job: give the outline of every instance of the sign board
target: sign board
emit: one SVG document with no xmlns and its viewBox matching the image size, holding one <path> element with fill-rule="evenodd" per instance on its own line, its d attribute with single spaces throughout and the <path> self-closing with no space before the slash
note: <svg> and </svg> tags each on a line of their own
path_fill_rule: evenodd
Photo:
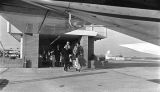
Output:
<svg viewBox="0 0 160 92">
<path fill-rule="evenodd" d="M 103 25 L 89 25 L 91 26 L 87 26 L 86 29 L 88 31 L 94 31 L 98 33 L 98 34 L 102 36 L 107 37 L 107 28 L 102 26 Z"/>
</svg>

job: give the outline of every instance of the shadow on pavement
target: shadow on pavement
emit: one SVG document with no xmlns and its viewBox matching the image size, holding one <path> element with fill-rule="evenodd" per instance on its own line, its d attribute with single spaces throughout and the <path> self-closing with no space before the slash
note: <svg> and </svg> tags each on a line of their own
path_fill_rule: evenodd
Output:
<svg viewBox="0 0 160 92">
<path fill-rule="evenodd" d="M 8 85 L 9 81 L 10 80 L 4 79 L 0 79 L 0 90 L 1 90 Z"/>
<path fill-rule="evenodd" d="M 97 73 L 90 73 L 76 74 L 72 75 L 60 76 L 49 78 L 33 79 L 29 80 L 13 81 L 9 83 L 12 84 L 17 84 L 22 83 L 33 82 L 42 81 L 49 80 L 58 79 L 65 78 L 76 77 L 85 76 L 99 74 L 103 74 L 108 72 L 99 72 Z"/>
<path fill-rule="evenodd" d="M 107 66 L 110 68 L 117 68 L 130 67 L 160 67 L 160 63 L 111 63 Z"/>
<path fill-rule="evenodd" d="M 154 62 L 153 63 L 147 62 L 148 63 L 144 62 L 135 62 L 137 63 L 133 62 L 125 62 L 125 60 L 123 64 L 123 62 L 115 62 L 117 63 L 113 62 L 115 63 L 110 62 L 106 64 L 99 64 L 95 65 L 95 68 L 98 69 L 106 69 L 119 68 L 132 67 L 160 67 L 160 63 Z"/>
<path fill-rule="evenodd" d="M 147 80 L 149 81 L 160 84 L 160 79 L 150 79 L 152 80 Z"/>
</svg>

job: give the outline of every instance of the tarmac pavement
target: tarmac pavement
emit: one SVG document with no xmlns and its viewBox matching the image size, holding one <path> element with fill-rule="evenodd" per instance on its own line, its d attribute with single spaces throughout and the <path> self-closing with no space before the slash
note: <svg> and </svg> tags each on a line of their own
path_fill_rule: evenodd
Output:
<svg viewBox="0 0 160 92">
<path fill-rule="evenodd" d="M 108 68 L 104 69 L 84 69 L 80 72 L 75 71 L 73 68 L 67 72 L 63 71 L 63 68 L 38 68 L 40 69 L 32 68 L 34 69 L 28 68 L 10 68 L 6 71 L 1 74 L 0 73 L 1 82 L 3 79 L 3 83 L 0 83 L 0 92 L 160 92 L 160 87 L 159 62 L 140 62 L 136 63 L 132 61 L 123 61 L 119 62 L 116 62 L 109 64 Z M 115 67 L 113 66 L 118 65 Z"/>
<path fill-rule="evenodd" d="M 8 68 L 0 68 L 0 74 L 5 73 L 3 72 L 7 71 Z"/>
</svg>

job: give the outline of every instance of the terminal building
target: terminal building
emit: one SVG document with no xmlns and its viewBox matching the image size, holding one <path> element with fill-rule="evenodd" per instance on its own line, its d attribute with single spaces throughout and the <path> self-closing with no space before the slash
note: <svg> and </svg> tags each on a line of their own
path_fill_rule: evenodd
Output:
<svg viewBox="0 0 160 92">
<path fill-rule="evenodd" d="M 40 62 L 40 58 L 41 54 L 49 52 L 54 49 L 56 45 L 60 45 L 61 49 L 63 47 L 66 41 L 70 41 L 73 46 L 76 42 L 80 42 L 84 49 L 84 58 L 88 67 L 90 67 L 90 61 L 89 61 L 91 57 L 94 53 L 94 41 L 97 40 L 102 39 L 106 37 L 106 31 L 105 27 L 99 25 L 103 25 L 111 29 L 119 32 L 139 39 L 156 45 L 160 45 L 160 39 L 159 32 L 160 28 L 159 21 L 160 21 L 159 17 L 157 1 L 152 1 L 153 5 L 151 4 L 151 0 L 146 1 L 136 1 L 128 0 L 127 3 L 124 0 L 120 3 L 113 0 L 103 0 L 90 2 L 89 0 L 85 2 L 86 1 L 80 0 L 77 1 L 63 0 L 8 0 L 3 0 L 0 4 L 0 15 L 8 21 L 8 32 L 18 40 L 21 44 L 21 57 L 24 63 L 30 61 L 30 67 L 35 68 L 42 66 Z M 21 33 L 13 33 L 12 26 L 16 27 Z M 93 26 L 93 24 L 99 24 L 98 26 Z M 95 29 L 99 26 L 98 30 Z"/>
<path fill-rule="evenodd" d="M 43 53 L 47 53 L 53 51 L 51 50 L 55 49 L 56 45 L 60 45 L 61 48 L 63 48 L 66 42 L 66 41 L 70 41 L 72 47 L 76 42 L 80 42 L 81 46 L 83 46 L 84 52 L 84 58 L 86 61 L 87 66 L 90 67 L 89 59 L 94 53 L 94 41 L 97 40 L 102 39 L 106 37 L 106 28 L 100 25 L 98 25 L 94 26 L 87 22 L 76 17 L 68 15 L 69 14 L 62 14 L 59 12 L 54 11 L 43 8 L 29 4 L 26 3 L 21 1 L 16 1 L 12 2 L 8 2 L 4 2 L 4 5 L 0 11 L 1 11 L 1 16 L 8 21 L 7 26 L 8 33 L 10 34 L 17 40 L 21 43 L 21 48 L 20 52 L 21 54 L 20 56 L 24 64 L 29 61 L 30 63 L 30 67 L 33 68 L 43 67 L 43 64 L 39 61 L 41 61 L 40 58 Z M 15 32 L 14 30 L 15 28 L 19 30 L 21 32 Z M 97 27 L 101 29 L 97 31 Z M 17 5 L 20 7 L 15 7 Z M 5 3 L 7 3 L 7 5 L 5 5 Z M 24 67 L 26 67 L 25 64 Z"/>
<path fill-rule="evenodd" d="M 55 62 L 53 66 L 53 64 L 54 60 L 51 60 L 50 59 L 52 55 L 51 51 L 52 53 L 56 48 L 58 44 L 60 48 L 63 48 L 67 41 L 69 41 L 72 49 L 74 47 L 75 43 L 79 42 L 82 47 L 83 47 L 84 51 L 84 59 L 86 62 L 87 67 L 90 68 L 91 66 L 90 59 L 94 54 L 94 41 L 102 39 L 107 37 L 107 29 L 101 25 L 85 25 L 82 28 L 73 30 L 72 28 L 70 31 L 61 28 L 57 29 L 57 30 L 53 27 L 53 30 L 50 25 L 48 28 L 43 26 L 39 33 L 34 31 L 35 26 L 32 24 L 28 24 L 26 25 L 27 31 L 22 31 L 17 28 L 20 32 L 14 31 L 16 26 L 13 24 L 9 22 L 7 22 L 7 32 L 12 36 L 18 41 L 20 42 L 21 51 L 20 57 L 22 60 L 24 64 L 23 63 L 23 67 L 37 68 L 46 67 L 51 67 L 55 66 Z"/>
</svg>

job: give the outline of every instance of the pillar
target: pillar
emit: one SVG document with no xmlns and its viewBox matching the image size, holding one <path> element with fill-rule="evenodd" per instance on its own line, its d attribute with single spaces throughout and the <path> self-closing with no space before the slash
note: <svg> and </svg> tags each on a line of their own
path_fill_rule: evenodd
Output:
<svg viewBox="0 0 160 92">
<path fill-rule="evenodd" d="M 93 54 L 94 56 L 94 38 L 92 37 L 86 36 L 82 36 L 80 42 L 80 43 L 84 50 L 84 58 L 86 62 L 87 67 L 90 68 L 91 68 L 91 64 L 90 59 L 92 56 Z"/>
<path fill-rule="evenodd" d="M 28 62 L 29 64 L 27 65 L 31 68 L 38 68 L 39 54 L 39 34 L 30 34 L 24 33 L 23 36 L 23 58 L 24 62 Z"/>
<path fill-rule="evenodd" d="M 24 58 L 23 57 L 23 37 L 21 37 L 20 42 L 20 59 Z"/>
</svg>

